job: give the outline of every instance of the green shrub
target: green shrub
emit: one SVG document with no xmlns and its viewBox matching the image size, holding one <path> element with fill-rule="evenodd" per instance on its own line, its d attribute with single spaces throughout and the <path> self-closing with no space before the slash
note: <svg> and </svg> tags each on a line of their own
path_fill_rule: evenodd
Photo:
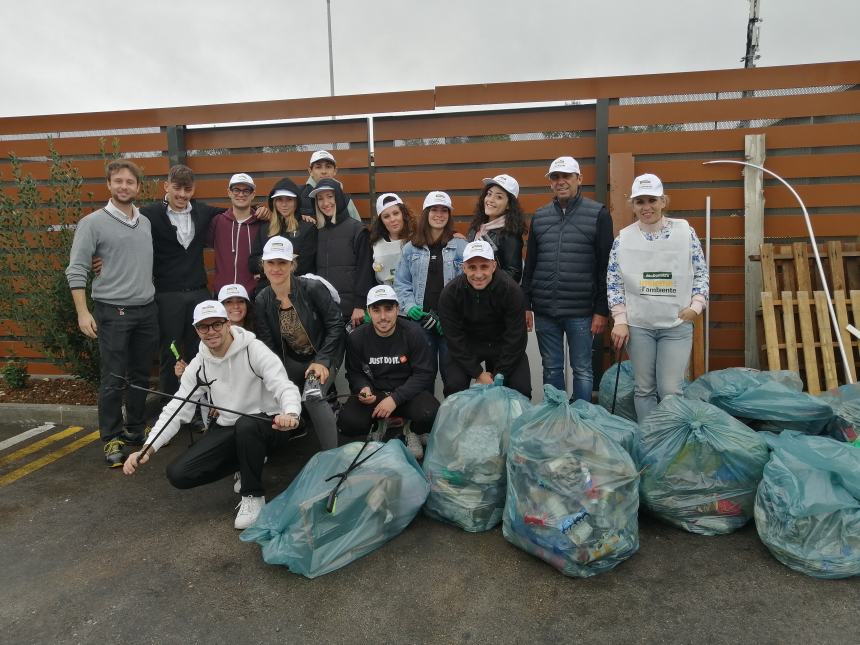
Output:
<svg viewBox="0 0 860 645">
<path fill-rule="evenodd" d="M 16 360 L 9 360 L 0 371 L 7 386 L 11 389 L 16 390 L 25 388 L 29 377 L 27 370 L 26 364 Z"/>
</svg>

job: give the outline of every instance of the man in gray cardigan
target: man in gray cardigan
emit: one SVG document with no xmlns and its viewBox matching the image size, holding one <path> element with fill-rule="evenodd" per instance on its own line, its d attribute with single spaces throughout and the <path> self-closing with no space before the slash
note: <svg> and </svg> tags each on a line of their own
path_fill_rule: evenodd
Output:
<svg viewBox="0 0 860 645">
<path fill-rule="evenodd" d="M 99 427 L 107 463 L 111 468 L 121 467 L 125 458 L 123 450 L 126 443 L 141 445 L 145 438 L 144 408 L 146 392 L 129 390 L 126 396 L 126 421 L 123 429 L 123 383 L 110 375 L 114 373 L 128 377 L 132 384 L 148 387 L 150 370 L 158 339 L 157 309 L 154 299 L 152 238 L 149 219 L 141 216 L 133 201 L 140 189 L 141 170 L 133 163 L 124 159 L 110 162 L 106 169 L 107 184 L 111 197 L 105 207 L 82 218 L 76 229 L 66 274 L 77 313 L 79 327 L 86 336 L 98 339 L 101 375 L 98 402 Z M 103 268 L 92 284 L 93 313 L 88 310 L 85 291 L 93 256 L 103 259 Z"/>
</svg>

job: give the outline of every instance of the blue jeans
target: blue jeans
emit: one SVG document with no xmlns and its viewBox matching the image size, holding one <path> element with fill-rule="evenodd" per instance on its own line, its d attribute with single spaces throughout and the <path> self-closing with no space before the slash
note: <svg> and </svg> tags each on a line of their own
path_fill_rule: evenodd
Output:
<svg viewBox="0 0 860 645">
<path fill-rule="evenodd" d="M 552 385 L 562 391 L 566 391 L 564 363 L 564 338 L 566 334 L 569 348 L 569 358 L 572 370 L 573 382 L 573 398 L 591 402 L 593 386 L 592 357 L 593 336 L 591 332 L 592 316 L 562 319 L 543 315 L 534 312 L 534 323 L 543 367 L 543 383 Z"/>
<path fill-rule="evenodd" d="M 434 362 L 434 374 L 433 383 L 428 391 L 435 393 L 435 378 L 436 370 L 438 369 L 442 377 L 443 384 L 447 382 L 447 371 L 448 353 L 447 342 L 445 338 L 432 330 L 423 329 L 424 334 Z"/>
<path fill-rule="evenodd" d="M 693 334 L 693 323 L 686 322 L 668 329 L 648 329 L 630 326 L 627 350 L 630 357 L 634 376 L 634 404 L 638 420 L 640 424 L 664 397 L 682 393 L 685 375 L 691 354 Z"/>
</svg>

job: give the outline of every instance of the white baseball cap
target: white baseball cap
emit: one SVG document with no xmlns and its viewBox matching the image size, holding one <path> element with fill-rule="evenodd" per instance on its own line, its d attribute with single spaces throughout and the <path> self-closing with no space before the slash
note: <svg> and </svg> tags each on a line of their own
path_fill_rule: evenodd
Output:
<svg viewBox="0 0 860 645">
<path fill-rule="evenodd" d="M 203 320 L 210 318 L 219 318 L 228 319 L 228 315 L 225 308 L 220 302 L 213 300 L 207 300 L 198 304 L 195 308 L 193 314 L 193 325 L 195 326 Z"/>
<path fill-rule="evenodd" d="M 278 189 L 269 197 L 272 199 L 279 197 L 291 197 L 295 198 L 298 196 L 294 192 L 287 189 Z"/>
<path fill-rule="evenodd" d="M 396 193 L 384 193 L 377 198 L 376 203 L 376 211 L 377 215 L 389 207 L 396 204 L 403 204 L 402 200 Z M 386 199 L 390 199 L 389 203 L 384 203 Z"/>
<path fill-rule="evenodd" d="M 262 260 L 268 260 L 281 259 L 289 261 L 293 261 L 294 257 L 292 243 L 287 239 L 280 236 L 274 236 L 267 241 L 263 249 Z"/>
<path fill-rule="evenodd" d="M 465 262 L 473 258 L 477 257 L 485 259 L 494 260 L 494 252 L 492 246 L 487 242 L 482 240 L 478 240 L 468 243 L 465 247 L 463 253 L 463 261 Z"/>
<path fill-rule="evenodd" d="M 630 199 L 643 195 L 659 197 L 664 195 L 663 185 L 660 179 L 654 174 L 644 174 L 635 178 L 632 185 Z"/>
<path fill-rule="evenodd" d="M 325 150 L 320 150 L 313 153 L 310 159 L 309 165 L 313 165 L 316 161 L 327 160 L 331 162 L 336 165 L 335 157 L 329 152 Z"/>
<path fill-rule="evenodd" d="M 423 204 L 423 209 L 426 209 L 436 205 L 446 206 L 450 211 L 452 209 L 452 202 L 450 196 L 446 193 L 442 191 L 431 191 L 426 197 Z"/>
<path fill-rule="evenodd" d="M 385 301 L 392 301 L 396 303 L 399 301 L 393 287 L 386 285 L 379 285 L 370 289 L 367 295 L 366 307 L 368 307 L 378 302 Z"/>
<path fill-rule="evenodd" d="M 223 303 L 226 299 L 237 297 L 243 298 L 248 301 L 250 301 L 246 288 L 240 284 L 229 284 L 224 286 L 219 290 L 218 297 L 218 301 Z"/>
<path fill-rule="evenodd" d="M 488 185 L 492 184 L 497 185 L 516 198 L 519 194 L 519 184 L 514 178 L 506 174 L 502 174 L 491 178 L 485 178 L 482 180 L 484 185 Z"/>
<path fill-rule="evenodd" d="M 229 182 L 228 187 L 229 188 L 237 184 L 246 184 L 255 189 L 255 184 L 251 176 L 245 173 L 237 173 L 232 176 Z"/>
<path fill-rule="evenodd" d="M 554 160 L 551 164 L 549 170 L 545 175 L 546 177 L 555 172 L 571 174 L 572 173 L 581 174 L 580 167 L 577 161 L 572 156 L 563 156 Z"/>
</svg>

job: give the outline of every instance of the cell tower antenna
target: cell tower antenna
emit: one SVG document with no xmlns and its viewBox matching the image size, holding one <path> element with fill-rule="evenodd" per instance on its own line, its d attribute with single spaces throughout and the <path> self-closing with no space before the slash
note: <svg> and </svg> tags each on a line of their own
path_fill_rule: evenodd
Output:
<svg viewBox="0 0 860 645">
<path fill-rule="evenodd" d="M 758 53 L 760 24 L 762 22 L 760 15 L 761 0 L 749 0 L 750 12 L 747 28 L 746 51 L 745 56 L 741 59 L 745 68 L 750 68 L 755 67 L 755 62 L 761 57 Z"/>
</svg>

